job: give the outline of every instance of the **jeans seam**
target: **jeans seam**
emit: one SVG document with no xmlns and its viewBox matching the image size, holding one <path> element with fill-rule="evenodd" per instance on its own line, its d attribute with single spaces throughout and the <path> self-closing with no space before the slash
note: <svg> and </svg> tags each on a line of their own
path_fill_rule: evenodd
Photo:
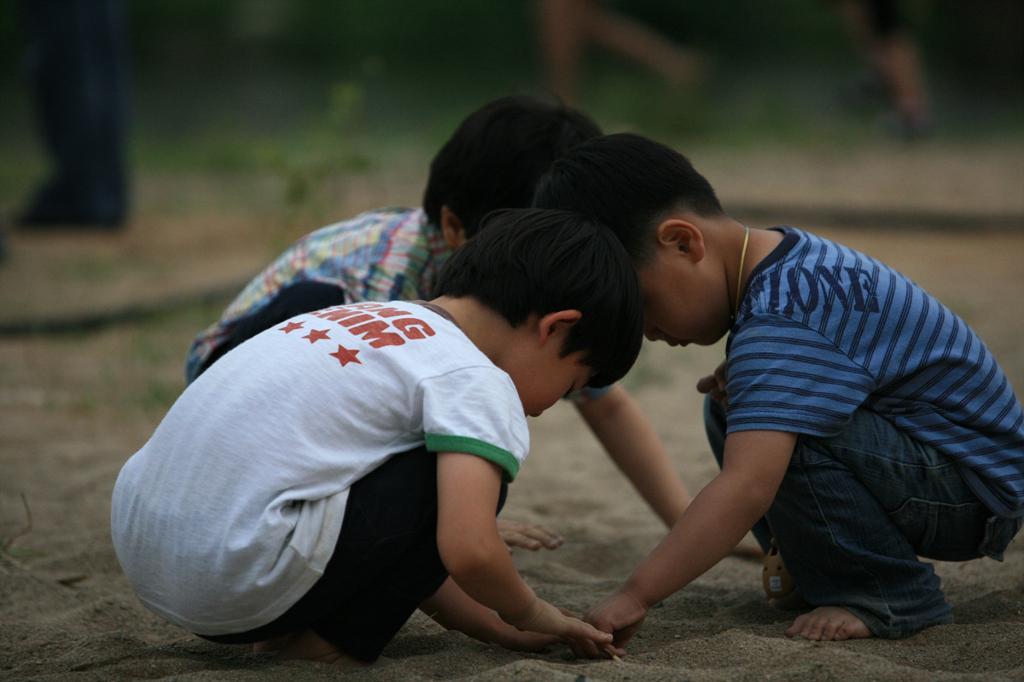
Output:
<svg viewBox="0 0 1024 682">
<path fill-rule="evenodd" d="M 907 462 L 903 460 L 885 456 L 874 450 L 867 450 L 847 445 L 837 445 L 826 448 L 837 453 L 849 452 L 874 459 L 882 460 L 886 462 L 894 463 L 901 467 L 909 469 L 931 471 L 952 468 L 955 472 L 957 468 L 956 462 L 950 461 L 946 461 L 936 464 L 926 464 Z"/>
<path fill-rule="evenodd" d="M 841 551 L 844 555 L 849 554 L 848 550 L 840 543 L 833 529 L 833 525 L 820 502 L 812 481 L 813 479 L 805 473 L 804 477 L 819 515 L 823 520 L 826 526 L 830 538 L 834 546 Z M 868 568 L 859 565 L 860 569 L 870 577 L 876 592 L 880 596 L 880 601 L 884 604 L 887 618 L 891 622 L 894 618 L 889 602 L 886 598 L 880 582 L 877 576 Z M 802 462 L 798 466 L 805 468 Z"/>
</svg>

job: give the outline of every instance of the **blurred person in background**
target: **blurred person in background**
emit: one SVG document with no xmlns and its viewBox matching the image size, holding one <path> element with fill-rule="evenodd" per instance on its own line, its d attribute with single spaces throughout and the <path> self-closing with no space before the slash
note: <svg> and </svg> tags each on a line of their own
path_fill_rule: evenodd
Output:
<svg viewBox="0 0 1024 682">
<path fill-rule="evenodd" d="M 914 139 L 927 136 L 932 130 L 932 115 L 919 51 L 916 42 L 910 32 L 900 3 L 896 0 L 838 0 L 835 4 L 845 20 L 848 30 L 859 46 L 871 68 L 871 74 L 858 86 L 860 96 L 870 96 L 873 90 L 883 95 L 892 109 L 889 128 L 904 139 Z"/>
<path fill-rule="evenodd" d="M 36 114 L 44 143 L 54 166 L 16 221 L 24 229 L 74 228 L 79 229 L 114 229 L 122 226 L 127 208 L 127 186 L 124 157 L 126 113 L 125 72 L 127 67 L 122 12 L 118 0 L 23 0 L 19 5 L 28 40 L 25 64 Z"/>
<path fill-rule="evenodd" d="M 702 58 L 696 51 L 679 46 L 641 23 L 607 9 L 594 0 L 540 0 L 538 10 L 539 30 L 549 89 L 565 101 L 571 103 L 577 98 L 577 79 L 581 55 L 587 43 L 592 42 L 644 65 L 661 75 L 673 87 L 695 84 L 703 72 Z"/>
</svg>

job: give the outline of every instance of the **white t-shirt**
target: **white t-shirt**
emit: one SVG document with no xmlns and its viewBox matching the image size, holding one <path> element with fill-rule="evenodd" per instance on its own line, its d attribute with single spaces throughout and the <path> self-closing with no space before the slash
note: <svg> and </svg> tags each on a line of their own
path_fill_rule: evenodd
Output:
<svg viewBox="0 0 1024 682">
<path fill-rule="evenodd" d="M 119 562 L 144 604 L 170 621 L 200 635 L 240 633 L 267 624 L 286 611 L 313 586 L 330 559 L 341 528 L 350 486 L 395 455 L 424 444 L 429 450 L 472 453 L 498 464 L 510 481 L 529 452 L 529 435 L 523 408 L 511 378 L 488 359 L 452 322 L 422 305 L 406 302 L 352 304 L 301 315 L 262 333 L 229 352 L 184 391 L 148 441 L 124 466 L 113 489 L 112 536 Z"/>
</svg>

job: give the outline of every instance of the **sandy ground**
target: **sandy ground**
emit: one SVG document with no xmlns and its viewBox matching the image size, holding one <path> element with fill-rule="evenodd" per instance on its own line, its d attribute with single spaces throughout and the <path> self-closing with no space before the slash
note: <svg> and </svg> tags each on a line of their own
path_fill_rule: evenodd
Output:
<svg viewBox="0 0 1024 682">
<path fill-rule="evenodd" d="M 0 537 L 14 540 L 0 555 L 0 679 L 116 678 L 243 679 L 354 677 L 365 679 L 581 680 L 887 679 L 892 680 L 1024 680 L 1024 540 L 1013 543 L 1003 564 L 989 560 L 936 566 L 958 622 L 931 629 L 907 640 L 818 643 L 787 639 L 782 633 L 793 616 L 768 607 L 760 589 L 760 565 L 730 557 L 652 612 L 623 662 L 577 662 L 559 649 L 540 655 L 519 655 L 445 631 L 419 614 L 405 627 L 374 668 L 349 672 L 298 662 L 283 662 L 202 641 L 160 621 L 138 603 L 120 572 L 108 537 L 109 496 L 120 465 L 146 439 L 180 389 L 182 356 L 193 333 L 215 315 L 217 306 L 197 307 L 88 334 L 0 338 Z M 0 271 L 0 315 L 4 321 L 34 314 L 54 314 L 227 283 L 257 268 L 302 225 L 317 226 L 319 216 L 287 215 L 273 207 L 274 192 L 251 187 L 253 201 L 229 203 L 217 198 L 246 193 L 224 178 L 143 178 L 137 221 L 126 234 L 104 237 L 14 237 L 11 258 Z M 659 539 L 663 529 L 598 448 L 570 406 L 560 405 L 533 423 L 534 450 L 509 498 L 506 517 L 550 524 L 568 540 L 557 552 L 514 554 L 521 571 L 543 597 L 581 611 L 612 589 Z M 895 265 L 948 303 L 980 333 L 1000 360 L 1019 393 L 1024 385 L 1024 351 L 1019 342 L 1024 309 L 1024 230 L 989 233 L 859 230 L 818 230 Z M 648 345 L 626 383 L 654 421 L 692 492 L 712 478 L 715 468 L 702 434 L 695 380 L 721 360 L 722 347 L 680 350 Z M 1020 191 L 989 196 L 994 179 L 1021 178 L 1021 162 L 992 152 L 1003 171 L 971 158 L 962 166 L 929 171 L 936 157 L 900 161 L 911 178 L 908 206 L 949 207 L 950 173 L 966 180 L 958 186 L 973 208 L 1020 212 Z M 341 217 L 374 205 L 414 201 L 419 188 L 402 176 L 341 181 L 327 211 Z M 731 198 L 800 200 L 799 181 L 818 197 L 820 176 L 839 177 L 832 159 L 820 173 L 804 167 L 789 184 L 774 176 L 749 192 L 724 193 Z M 841 203 L 871 195 L 884 207 L 894 194 L 888 165 L 872 180 L 859 179 L 862 194 L 847 187 L 835 195 Z M 744 176 L 767 162 L 722 157 L 705 161 L 719 185 Z M 858 156 L 849 168 L 861 173 L 866 162 Z M 20 535 L 28 520 L 22 495 L 31 513 L 31 530 Z M 939 173 L 932 184 L 919 176 L 925 172 Z"/>
</svg>

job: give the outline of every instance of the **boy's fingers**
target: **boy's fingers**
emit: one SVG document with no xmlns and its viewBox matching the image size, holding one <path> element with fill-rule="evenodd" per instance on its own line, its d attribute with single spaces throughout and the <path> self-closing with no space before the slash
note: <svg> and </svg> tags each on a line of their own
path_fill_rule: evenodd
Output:
<svg viewBox="0 0 1024 682">
<path fill-rule="evenodd" d="M 534 551 L 540 550 L 542 546 L 541 542 L 523 535 L 517 532 L 510 532 L 503 535 L 503 539 L 508 546 L 513 547 Z"/>
<path fill-rule="evenodd" d="M 724 376 L 718 376 L 717 374 L 703 377 L 697 382 L 697 390 L 703 394 L 708 394 L 713 398 L 721 402 L 727 397 L 727 385 Z"/>
<path fill-rule="evenodd" d="M 549 548 L 556 548 L 561 545 L 564 541 L 562 537 L 553 531 L 543 526 L 537 525 L 524 525 L 519 529 L 522 534 L 540 543 Z"/>
<path fill-rule="evenodd" d="M 608 650 L 615 648 L 610 642 L 596 642 L 591 639 L 569 639 L 570 646 L 576 656 L 587 658 L 609 658 Z"/>
<path fill-rule="evenodd" d="M 601 645 L 610 644 L 613 639 L 612 634 L 599 630 L 591 625 L 577 619 L 573 618 L 567 630 L 566 636 L 570 638 L 590 641 Z"/>
<path fill-rule="evenodd" d="M 556 533 L 542 526 L 517 522 L 499 521 L 499 532 L 502 538 L 507 545 L 535 551 L 545 547 L 551 549 L 555 549 L 563 543 L 563 539 Z"/>
<path fill-rule="evenodd" d="M 708 375 L 699 379 L 697 383 L 697 390 L 701 393 L 705 394 L 709 393 L 718 387 L 719 382 L 714 375 Z"/>
<path fill-rule="evenodd" d="M 535 652 L 544 650 L 545 649 L 559 641 L 558 637 L 553 635 L 537 634 L 526 641 L 523 650 Z"/>
<path fill-rule="evenodd" d="M 617 659 L 626 654 L 625 650 L 621 648 L 617 647 L 613 645 L 606 645 L 602 648 L 602 652 L 608 657 Z"/>
<path fill-rule="evenodd" d="M 622 648 L 632 637 L 639 629 L 642 623 L 642 619 L 641 621 L 616 631 L 613 645 L 624 651 Z"/>
<path fill-rule="evenodd" d="M 791 625 L 786 629 L 784 634 L 788 637 L 792 637 L 797 635 L 802 630 L 807 618 L 807 614 L 802 614 L 797 617 Z"/>
<path fill-rule="evenodd" d="M 578 658 L 595 658 L 599 656 L 597 647 L 594 643 L 587 640 L 568 640 L 568 643 L 574 655 Z"/>
<path fill-rule="evenodd" d="M 727 387 L 726 364 L 722 363 L 714 372 L 710 377 L 705 377 L 709 384 L 712 384 L 707 392 L 711 393 L 712 397 L 720 402 L 725 402 L 727 395 Z"/>
</svg>

